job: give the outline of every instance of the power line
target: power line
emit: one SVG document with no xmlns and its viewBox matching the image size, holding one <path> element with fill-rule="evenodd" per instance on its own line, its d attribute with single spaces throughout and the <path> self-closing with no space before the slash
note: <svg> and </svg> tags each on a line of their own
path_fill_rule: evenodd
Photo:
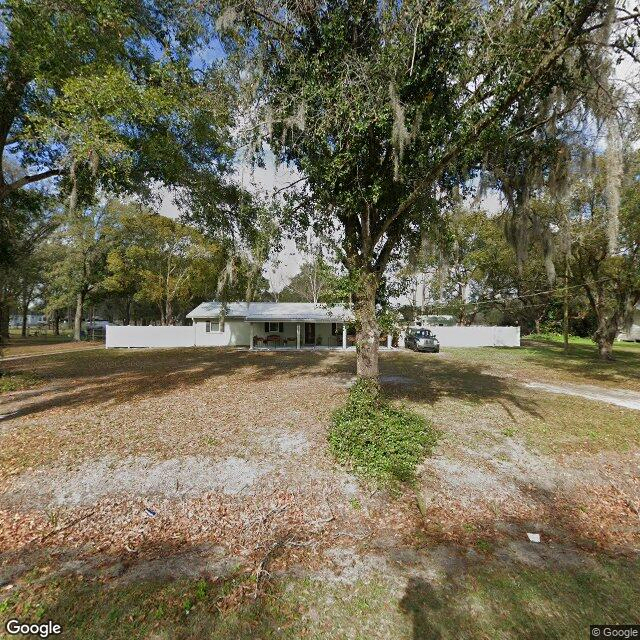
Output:
<svg viewBox="0 0 640 640">
<path fill-rule="evenodd" d="M 560 291 L 564 292 L 565 286 L 560 287 L 555 287 L 551 289 L 538 291 L 527 294 L 518 295 L 510 298 L 502 298 L 476 302 L 466 301 L 463 303 L 475 306 L 486 305 L 494 305 L 498 303 L 505 302 L 512 300 L 519 300 L 523 298 L 527 298 L 545 294 L 550 294 Z M 426 306 L 433 307 L 441 307 L 439 308 L 450 306 L 452 302 L 444 302 L 440 303 L 431 303 Z M 589 283 L 586 281 L 581 283 L 567 287 L 569 289 L 579 288 Z M 609 281 L 614 278 L 606 277 L 593 282 L 593 284 Z M 547 303 L 536 305 L 530 305 L 531 307 L 536 306 L 542 306 Z M 500 292 L 498 295 L 502 295 Z"/>
</svg>

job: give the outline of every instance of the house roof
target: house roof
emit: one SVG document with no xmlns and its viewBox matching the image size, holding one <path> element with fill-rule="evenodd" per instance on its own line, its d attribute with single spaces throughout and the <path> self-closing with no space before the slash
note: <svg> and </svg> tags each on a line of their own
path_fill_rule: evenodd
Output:
<svg viewBox="0 0 640 640">
<path fill-rule="evenodd" d="M 209 318 L 219 317 L 222 303 L 214 300 L 209 302 L 203 302 L 185 316 L 192 319 Z M 225 316 L 231 318 L 235 317 L 240 318 L 244 318 L 247 314 L 249 303 L 243 302 L 230 302 L 226 304 L 227 309 Z"/>
<path fill-rule="evenodd" d="M 453 315 L 433 314 L 425 314 L 427 315 L 422 315 L 417 317 L 417 319 L 438 318 L 440 319 L 453 320 L 457 317 Z"/>
<path fill-rule="evenodd" d="M 235 302 L 227 304 L 226 318 L 242 318 L 248 321 L 275 321 L 288 322 L 292 321 L 325 322 L 333 322 L 353 319 L 353 314 L 350 309 L 342 305 L 330 305 L 310 303 L 250 303 Z M 187 318 L 200 319 L 216 317 L 220 316 L 221 303 L 216 301 L 203 303 L 186 315 Z"/>
<path fill-rule="evenodd" d="M 332 322 L 352 319 L 353 315 L 350 309 L 342 305 L 330 305 L 310 303 L 251 303 L 246 317 L 247 321 L 261 321 L 265 320 L 278 321 L 321 321 Z"/>
</svg>

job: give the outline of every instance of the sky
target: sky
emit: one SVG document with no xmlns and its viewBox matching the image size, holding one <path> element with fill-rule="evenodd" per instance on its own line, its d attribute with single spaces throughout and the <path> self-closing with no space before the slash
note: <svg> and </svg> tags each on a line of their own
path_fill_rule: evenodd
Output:
<svg viewBox="0 0 640 640">
<path fill-rule="evenodd" d="M 299 179 L 300 175 L 296 170 L 282 165 L 276 166 L 272 155 L 267 154 L 264 167 L 252 167 L 245 162 L 239 162 L 234 176 L 235 180 L 249 191 L 256 194 L 272 194 L 277 190 L 285 187 Z M 293 276 L 298 273 L 305 258 L 292 240 L 286 240 L 283 244 L 282 250 L 271 259 L 265 267 L 263 273 L 269 283 L 271 291 L 279 292 L 285 287 Z M 159 210 L 159 214 L 172 218 L 178 218 L 181 212 L 174 202 L 169 192 L 165 189 L 159 188 L 158 192 L 162 200 Z M 502 204 L 498 193 L 494 191 L 489 191 L 476 206 L 485 210 L 491 214 L 501 210 Z M 395 302 L 404 303 L 409 302 L 402 297 Z"/>
<path fill-rule="evenodd" d="M 283 188 L 300 178 L 300 174 L 293 169 L 283 166 L 276 167 L 272 159 L 267 158 L 264 168 L 258 167 L 253 168 L 245 163 L 239 163 L 235 178 L 243 186 L 252 193 L 263 193 L 271 194 L 276 190 Z M 293 241 L 288 240 L 284 242 L 282 250 L 270 260 L 263 273 L 269 282 L 271 290 L 279 292 L 300 269 L 305 257 L 298 249 Z M 162 197 L 162 202 L 159 211 L 162 215 L 173 218 L 179 217 L 180 211 L 173 202 L 170 193 L 160 188 L 159 193 Z M 498 193 L 490 190 L 477 205 L 491 214 L 500 211 L 502 206 Z"/>
<path fill-rule="evenodd" d="M 267 154 L 264 167 L 253 167 L 239 160 L 235 177 L 238 182 L 249 191 L 269 195 L 300 178 L 300 174 L 293 169 L 283 166 L 276 166 L 273 157 Z M 291 241 L 286 241 L 281 252 L 272 259 L 265 269 L 264 274 L 271 286 L 271 290 L 280 291 L 298 271 L 305 258 Z M 616 67 L 615 74 L 620 84 L 630 90 L 630 82 L 637 78 L 640 65 L 629 57 L 625 57 L 620 65 Z M 497 191 L 489 191 L 477 205 L 491 214 L 500 211 L 504 206 Z M 159 189 L 162 202 L 159 210 L 162 215 L 175 218 L 181 214 L 167 190 Z M 202 51 L 197 58 L 197 62 L 206 64 L 221 59 L 224 55 L 219 45 L 217 44 L 206 51 Z M 635 92 L 632 98 L 637 99 Z"/>
<path fill-rule="evenodd" d="M 300 174 L 293 169 L 285 166 L 276 166 L 273 156 L 265 158 L 265 167 L 252 167 L 245 162 L 238 163 L 234 178 L 237 182 L 249 191 L 256 194 L 271 194 L 275 191 L 283 188 L 300 178 Z M 264 273 L 273 290 L 278 291 L 282 290 L 293 276 L 298 272 L 305 258 L 299 251 L 292 240 L 284 241 L 282 250 L 267 264 Z M 162 199 L 159 210 L 159 214 L 174 218 L 179 217 L 181 212 L 175 204 L 170 194 L 166 189 L 160 188 L 158 192 Z"/>
</svg>

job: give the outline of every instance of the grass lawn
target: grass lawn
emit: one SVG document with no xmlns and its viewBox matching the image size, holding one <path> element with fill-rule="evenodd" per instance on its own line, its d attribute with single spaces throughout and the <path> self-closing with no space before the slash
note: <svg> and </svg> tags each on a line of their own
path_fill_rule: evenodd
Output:
<svg viewBox="0 0 640 640">
<path fill-rule="evenodd" d="M 544 337 L 525 337 L 522 341 L 523 346 L 519 349 L 456 349 L 450 351 L 451 357 L 465 363 L 489 364 L 494 371 L 504 371 L 522 378 L 535 379 L 543 379 L 548 381 L 571 382 L 640 391 L 640 368 L 638 364 L 640 357 L 640 343 L 616 342 L 613 351 L 615 360 L 610 362 L 600 360 L 594 343 L 590 339 L 571 337 L 569 353 L 565 356 L 561 337 L 552 335 Z"/>
<path fill-rule="evenodd" d="M 444 349 L 441 354 L 382 353 L 382 383 L 389 400 L 421 414 L 441 433 L 435 449 L 419 468 L 415 484 L 396 496 L 363 484 L 332 460 L 326 438 L 332 412 L 344 403 L 355 366 L 353 352 L 266 353 L 209 349 L 79 351 L 6 362 L 0 399 L 0 623 L 9 618 L 59 621 L 67 638 L 584 638 L 590 624 L 640 622 L 636 603 L 640 600 L 638 456 L 640 452 L 640 412 L 575 396 L 554 394 L 524 386 L 530 381 L 639 390 L 640 345 L 616 345 L 616 362 L 599 363 L 592 345 L 575 342 L 567 358 L 557 342 L 537 338 L 521 349 Z M 542 543 L 529 543 L 526 532 L 540 532 Z"/>
<path fill-rule="evenodd" d="M 168 582 L 148 581 L 114 587 L 102 582 L 69 578 L 46 581 L 30 588 L 26 595 L 6 601 L 5 612 L 20 619 L 65 621 L 62 637 L 77 639 L 104 638 L 127 640 L 131 638 L 231 638 L 235 639 L 274 638 L 381 639 L 392 638 L 455 638 L 482 639 L 534 637 L 579 640 L 588 636 L 590 624 L 606 621 L 638 622 L 637 603 L 640 598 L 640 585 L 637 578 L 640 563 L 606 559 L 592 560 L 587 568 L 545 568 L 502 565 L 489 559 L 460 569 L 456 576 L 442 576 L 439 580 L 411 577 L 403 584 L 377 571 L 348 585 L 314 578 L 275 578 L 254 598 L 254 581 L 248 573 L 222 579 L 181 579 Z"/>
<path fill-rule="evenodd" d="M 85 348 L 92 348 L 104 344 L 99 341 L 83 341 L 79 343 L 74 342 L 71 335 L 67 334 L 56 336 L 49 332 L 22 338 L 19 333 L 12 333 L 9 342 L 0 348 L 0 357 L 7 358 L 25 356 L 46 355 L 52 353 L 56 353 L 68 350 L 77 350 Z"/>
</svg>

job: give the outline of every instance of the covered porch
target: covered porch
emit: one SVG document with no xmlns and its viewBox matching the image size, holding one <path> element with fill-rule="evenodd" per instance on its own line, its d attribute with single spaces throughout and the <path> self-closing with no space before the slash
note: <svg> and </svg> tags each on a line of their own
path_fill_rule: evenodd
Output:
<svg viewBox="0 0 640 640">
<path fill-rule="evenodd" d="M 299 321 L 249 321 L 250 335 L 250 350 L 342 350 L 355 349 L 356 337 L 349 333 L 345 322 L 330 322 L 314 320 L 303 320 Z M 391 348 L 392 336 L 388 335 L 385 340 L 387 348 Z"/>
<path fill-rule="evenodd" d="M 288 349 L 347 349 L 355 345 L 354 337 L 348 335 L 347 326 L 344 322 L 324 322 L 316 320 L 285 321 L 275 320 L 271 321 L 249 321 L 250 329 L 250 349 Z"/>
<path fill-rule="evenodd" d="M 249 331 L 249 347 L 253 350 L 345 350 L 355 348 L 356 339 L 353 330 L 354 315 L 350 309 L 342 305 L 328 305 L 316 303 L 262 303 L 252 304 L 244 319 Z"/>
</svg>

